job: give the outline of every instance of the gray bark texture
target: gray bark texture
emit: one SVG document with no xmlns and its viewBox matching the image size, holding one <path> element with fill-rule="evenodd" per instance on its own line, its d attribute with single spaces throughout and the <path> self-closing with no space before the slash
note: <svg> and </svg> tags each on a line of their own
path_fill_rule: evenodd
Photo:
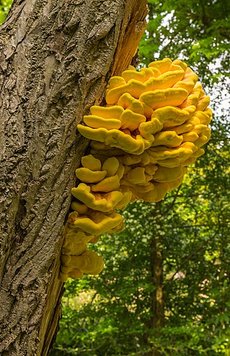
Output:
<svg viewBox="0 0 230 356">
<path fill-rule="evenodd" d="M 145 26 L 146 8 L 146 0 L 15 0 L 7 20 L 0 30 L 0 84 L 1 88 L 0 109 L 0 245 L 0 352 L 2 356 L 10 355 L 25 356 L 47 355 L 51 343 L 56 331 L 60 313 L 60 301 L 63 289 L 63 285 L 58 278 L 60 253 L 63 239 L 62 232 L 64 223 L 69 210 L 71 198 L 70 191 L 75 182 L 74 173 L 87 147 L 87 141 L 80 137 L 76 130 L 76 125 L 92 104 L 101 102 L 107 81 L 112 74 L 118 74 L 130 64 Z"/>
</svg>

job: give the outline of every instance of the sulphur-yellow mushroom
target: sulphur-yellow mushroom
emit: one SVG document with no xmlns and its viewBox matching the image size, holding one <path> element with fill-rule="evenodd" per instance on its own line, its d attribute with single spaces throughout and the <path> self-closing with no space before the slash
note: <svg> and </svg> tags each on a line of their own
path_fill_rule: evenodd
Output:
<svg viewBox="0 0 230 356">
<path fill-rule="evenodd" d="M 115 129 L 119 129 L 121 126 L 121 122 L 119 119 L 109 118 L 102 118 L 98 116 L 94 115 L 85 115 L 83 120 L 85 124 L 91 127 L 92 128 L 100 128 L 102 127 L 108 130 Z"/>
<path fill-rule="evenodd" d="M 105 119 L 114 119 L 119 120 L 124 110 L 121 105 L 113 105 L 115 106 L 108 107 L 96 106 L 92 106 L 90 109 L 91 114 Z"/>
<path fill-rule="evenodd" d="M 78 229 L 74 224 L 74 222 L 78 220 L 79 215 L 73 215 L 74 213 L 73 211 L 71 217 L 72 221 L 71 225 L 67 225 L 65 229 L 65 240 L 67 240 L 69 245 L 69 243 L 78 244 L 83 243 L 81 244 L 86 244 L 91 241 L 94 237 L 94 236 L 83 231 Z"/>
<path fill-rule="evenodd" d="M 89 154 L 81 158 L 81 167 L 76 169 L 76 175 L 80 183 L 71 190 L 74 198 L 71 204 L 72 211 L 68 217 L 64 232 L 65 239 L 62 250 L 60 278 L 65 281 L 68 277 L 79 278 L 85 273 L 98 274 L 104 267 L 103 259 L 94 252 L 87 249 L 89 243 L 95 243 L 101 234 L 119 231 L 123 228 L 123 219 L 117 210 L 123 209 L 132 201 L 139 199 L 150 202 L 157 202 L 163 199 L 167 193 L 181 184 L 188 165 L 194 163 L 204 152 L 203 145 L 210 139 L 210 130 L 208 126 L 212 117 L 212 110 L 208 107 L 210 99 L 205 93 L 197 76 L 183 61 L 166 58 L 151 63 L 145 68 L 138 70 L 131 66 L 120 75 L 111 77 L 107 86 L 105 97 L 106 105 L 93 105 L 90 109 L 90 114 L 83 116 L 83 123 L 77 126 L 79 132 L 86 138 L 90 140 Z"/>
<path fill-rule="evenodd" d="M 108 177 L 104 179 L 100 182 L 96 184 L 91 187 L 92 192 L 110 192 L 116 190 L 118 190 L 120 186 L 120 180 L 118 176 L 116 175 L 114 176 Z"/>
<path fill-rule="evenodd" d="M 68 239 L 66 238 L 62 247 L 62 254 L 67 255 L 80 255 L 84 252 L 85 252 L 87 248 L 87 244 L 82 242 L 78 242 L 78 244 L 75 239 Z"/>
<path fill-rule="evenodd" d="M 82 167 L 77 169 L 76 170 L 76 175 L 78 179 L 85 183 L 96 183 L 100 181 L 105 178 L 106 174 L 106 171 L 93 171 L 87 168 Z"/>
<path fill-rule="evenodd" d="M 136 130 L 139 126 L 141 122 L 145 122 L 146 121 L 146 117 L 144 115 L 132 112 L 130 109 L 127 109 L 122 113 L 121 118 L 121 128 L 124 129 L 128 128 L 131 132 L 132 131 Z"/>
<path fill-rule="evenodd" d="M 163 131 L 161 132 L 160 132 L 155 135 L 155 139 L 152 145 L 153 146 L 160 146 L 173 147 L 177 147 L 182 143 L 183 139 L 183 137 L 180 137 L 176 132 L 172 131 Z"/>
<path fill-rule="evenodd" d="M 134 79 L 144 83 L 145 82 L 150 78 L 154 76 L 154 74 L 151 68 L 141 68 L 141 69 L 139 72 L 133 69 L 129 69 L 122 72 L 122 77 L 126 80 L 124 81 L 129 82 L 129 80 Z"/>
<path fill-rule="evenodd" d="M 102 257 L 97 255 L 94 251 L 93 251 L 88 250 L 79 256 L 62 255 L 61 259 L 62 263 L 63 266 L 66 267 L 70 268 L 74 270 L 77 269 L 83 273 L 97 274 L 101 272 L 104 266 L 104 262 Z"/>
<path fill-rule="evenodd" d="M 169 70 L 172 64 L 172 60 L 168 58 L 164 58 L 163 60 L 160 60 L 152 62 L 148 65 L 150 68 L 154 68 L 158 69 L 160 73 L 163 73 Z"/>
<path fill-rule="evenodd" d="M 147 148 L 151 147 L 152 139 L 147 140 L 140 135 L 133 136 L 122 131 L 114 129 L 108 130 L 104 128 L 100 128 L 94 129 L 90 127 L 79 124 L 78 127 L 79 132 L 84 136 L 89 139 L 97 141 L 102 142 L 109 146 L 118 148 L 126 152 L 136 154 L 141 154 Z"/>
<path fill-rule="evenodd" d="M 87 215 L 80 216 L 75 220 L 74 224 L 74 227 L 77 228 L 85 233 L 97 236 L 107 232 L 110 232 L 119 225 L 120 225 L 123 220 L 122 216 L 120 214 L 113 212 L 111 214 L 107 214 L 97 211 L 90 211 L 92 212 Z"/>
<path fill-rule="evenodd" d="M 102 169 L 106 171 L 107 172 L 106 176 L 113 176 L 117 173 L 119 166 L 119 160 L 115 157 L 110 157 L 106 159 L 103 164 Z"/>
<path fill-rule="evenodd" d="M 72 209 L 80 214 L 86 214 L 88 210 L 88 208 L 85 204 L 81 204 L 83 203 L 77 201 L 73 201 L 71 204 L 71 207 Z"/>
<path fill-rule="evenodd" d="M 90 191 L 90 187 L 83 183 L 80 183 L 76 188 L 72 188 L 72 195 L 80 201 L 82 202 L 90 208 L 98 211 L 105 212 L 109 212 L 115 208 L 118 203 L 122 200 L 123 196 L 123 194 L 119 191 L 113 191 L 108 193 L 102 194 L 95 194 Z"/>
<path fill-rule="evenodd" d="M 174 181 L 178 179 L 184 175 L 186 170 L 182 165 L 180 165 L 178 166 L 173 168 L 161 167 L 161 165 L 153 176 L 154 181 L 165 183 Z"/>
<path fill-rule="evenodd" d="M 77 279 L 82 277 L 83 275 L 83 271 L 82 273 L 79 269 L 75 269 L 71 267 L 67 267 L 62 264 L 61 267 L 60 275 L 60 279 L 64 282 L 65 281 L 69 278 L 72 278 Z"/>
<path fill-rule="evenodd" d="M 178 106 L 182 104 L 186 99 L 188 94 L 186 90 L 182 88 L 169 88 L 165 89 L 161 89 L 152 91 L 144 92 L 144 93 L 140 95 L 140 101 L 144 102 L 147 105 L 154 109 L 156 109 L 165 106 Z"/>
<path fill-rule="evenodd" d="M 81 163 L 84 168 L 87 168 L 93 171 L 100 171 L 101 169 L 101 161 L 93 156 L 92 154 L 85 156 L 81 158 Z"/>
<path fill-rule="evenodd" d="M 118 101 L 118 105 L 119 105 L 125 109 L 129 109 L 130 110 L 134 113 L 136 113 L 144 115 L 144 107 L 143 103 L 142 103 L 137 99 L 135 99 L 132 95 L 128 93 L 124 93 L 119 99 Z"/>
</svg>

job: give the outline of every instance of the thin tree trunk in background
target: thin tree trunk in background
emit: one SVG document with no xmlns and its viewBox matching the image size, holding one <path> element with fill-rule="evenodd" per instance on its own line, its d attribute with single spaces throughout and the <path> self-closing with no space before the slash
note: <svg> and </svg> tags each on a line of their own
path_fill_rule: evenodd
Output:
<svg viewBox="0 0 230 356">
<path fill-rule="evenodd" d="M 76 133 L 76 124 L 91 105 L 102 100 L 106 84 L 111 74 L 118 74 L 128 66 L 131 61 L 145 26 L 146 8 L 146 0 L 90 0 L 15 0 L 6 23 L 1 27 L 0 38 L 0 81 L 1 89 L 0 112 L 1 176 L 0 189 L 1 248 L 0 265 L 0 355 L 29 355 L 47 355 L 52 340 L 56 330 L 60 313 L 60 302 L 63 286 L 58 277 L 63 225 L 70 206 L 70 190 L 75 180 L 74 173 L 87 146 L 87 142 Z"/>
<path fill-rule="evenodd" d="M 163 261 L 161 247 L 161 240 L 159 236 L 157 236 L 153 239 L 152 244 L 153 267 L 153 281 L 155 288 L 153 295 L 153 303 L 152 307 L 153 311 L 152 324 L 153 328 L 159 328 L 163 326 L 164 322 L 164 309 L 163 286 Z"/>
<path fill-rule="evenodd" d="M 155 204 L 154 210 L 151 211 L 152 216 L 153 220 L 153 234 L 150 245 L 151 253 L 151 269 L 152 281 L 154 288 L 152 295 L 151 304 L 151 315 L 150 323 L 149 327 L 157 332 L 159 331 L 164 324 L 164 305 L 163 282 L 163 258 L 162 254 L 163 222 L 163 216 L 160 210 L 161 202 Z M 146 356 L 157 356 L 162 354 L 156 349 L 151 350 L 153 351 L 148 352 Z"/>
</svg>

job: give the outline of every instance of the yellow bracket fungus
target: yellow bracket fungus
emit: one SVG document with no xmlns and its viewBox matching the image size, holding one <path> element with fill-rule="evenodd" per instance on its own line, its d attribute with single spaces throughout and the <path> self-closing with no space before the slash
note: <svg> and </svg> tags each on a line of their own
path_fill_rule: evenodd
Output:
<svg viewBox="0 0 230 356">
<path fill-rule="evenodd" d="M 98 183 L 92 186 L 91 189 L 94 192 L 110 192 L 116 190 L 118 190 L 120 187 L 120 181 L 118 176 L 116 175 L 114 176 L 108 177 L 104 179 Z"/>
<path fill-rule="evenodd" d="M 104 162 L 102 168 L 104 170 L 107 172 L 106 176 L 113 176 L 117 173 L 119 166 L 119 161 L 118 159 L 114 157 L 109 157 L 111 158 L 107 158 Z"/>
<path fill-rule="evenodd" d="M 103 118 L 93 115 L 86 115 L 88 116 L 84 116 L 84 123 L 89 126 L 93 128 L 99 128 L 103 127 L 108 130 L 115 129 L 119 129 L 121 126 L 121 121 L 117 119 L 112 119 L 114 118 L 108 119 Z"/>
<path fill-rule="evenodd" d="M 151 107 L 153 109 L 155 109 L 166 106 L 178 106 L 182 104 L 187 97 L 187 93 L 188 94 L 186 90 L 181 88 L 166 88 L 168 89 L 160 90 L 156 90 L 142 93 L 140 97 L 140 101 Z"/>
<path fill-rule="evenodd" d="M 184 175 L 186 171 L 186 168 L 182 166 L 176 166 L 178 167 L 171 168 L 163 167 L 159 167 L 156 173 L 155 173 L 153 177 L 154 181 L 168 183 L 166 182 L 171 182 L 176 180 Z"/>
<path fill-rule="evenodd" d="M 92 115 L 95 115 L 105 119 L 111 119 L 111 118 L 115 119 L 119 119 L 124 110 L 121 106 L 115 105 L 116 106 L 108 107 L 96 106 L 92 106 L 90 110 Z"/>
<path fill-rule="evenodd" d="M 85 183 L 96 183 L 102 180 L 106 175 L 106 171 L 93 171 L 87 168 L 85 168 L 81 167 L 81 168 L 76 169 L 76 175 L 78 179 Z"/>
<path fill-rule="evenodd" d="M 72 188 L 72 195 L 80 201 L 82 202 L 90 208 L 98 211 L 105 212 L 109 212 L 115 208 L 118 203 L 122 200 L 123 196 L 123 194 L 119 191 L 113 191 L 105 194 L 101 193 L 95 194 L 97 193 L 92 193 L 89 186 L 88 186 L 84 183 L 80 183 L 77 188 Z"/>
<path fill-rule="evenodd" d="M 81 163 L 84 168 L 87 168 L 93 171 L 100 171 L 101 169 L 101 162 L 100 160 L 95 158 L 92 154 L 85 156 L 81 158 Z"/>
<path fill-rule="evenodd" d="M 104 266 L 103 257 L 99 256 L 93 251 L 88 250 L 79 256 L 72 255 L 65 255 L 63 254 L 61 259 L 63 267 L 67 267 L 71 266 L 71 269 L 76 270 L 76 269 L 84 273 L 96 274 L 100 273 Z"/>
<path fill-rule="evenodd" d="M 122 113 L 121 118 L 121 129 L 128 129 L 131 131 L 132 131 L 136 130 L 139 126 L 141 122 L 145 122 L 146 121 L 146 117 L 144 115 L 140 114 L 134 112 L 129 109 L 127 109 Z"/>
<path fill-rule="evenodd" d="M 160 132 L 155 135 L 155 139 L 152 145 L 153 146 L 161 146 L 174 147 L 178 147 L 183 141 L 183 137 L 178 136 L 175 131 L 163 131 L 161 132 Z"/>
<path fill-rule="evenodd" d="M 123 217 L 116 211 L 126 207 L 129 202 L 138 199 L 151 202 L 161 201 L 167 193 L 181 184 L 188 165 L 194 163 L 204 152 L 203 145 L 210 139 L 210 130 L 208 126 L 212 117 L 212 111 L 208 106 L 210 101 L 198 80 L 198 76 L 182 61 L 167 58 L 150 63 L 146 68 L 138 70 L 131 66 L 120 75 L 110 78 L 105 95 L 106 104 L 102 106 L 93 105 L 90 109 L 90 114 L 83 116 L 83 122 L 77 126 L 79 132 L 91 141 L 88 155 L 81 158 L 81 167 L 76 169 L 76 176 L 80 183 L 72 189 L 73 200 L 71 205 L 72 211 L 69 215 L 64 231 L 65 236 L 62 251 L 60 276 L 65 281 L 68 277 L 79 278 L 85 273 L 96 274 L 102 270 L 104 265 L 103 259 L 93 251 L 88 250 L 88 244 L 96 242 L 101 234 L 119 231 L 123 228 Z"/>
<path fill-rule="evenodd" d="M 151 147 L 152 140 L 146 140 L 145 138 L 138 134 L 132 137 L 131 132 L 125 132 L 121 130 L 112 129 L 108 130 L 105 128 L 97 128 L 97 129 L 79 124 L 78 127 L 79 132 L 85 137 L 91 140 L 102 142 L 111 147 L 115 147 L 121 149 L 126 152 L 131 153 L 139 154 L 143 152 L 147 148 Z"/>
<path fill-rule="evenodd" d="M 100 212 L 91 210 L 93 211 L 90 212 L 86 215 L 79 215 L 76 219 L 73 224 L 74 229 L 79 229 L 79 230 L 84 232 L 84 234 L 89 234 L 95 236 L 101 235 L 101 234 L 106 232 L 110 232 L 119 225 L 120 226 L 123 220 L 122 216 L 120 214 L 113 212 L 111 214 L 107 214 Z"/>
</svg>

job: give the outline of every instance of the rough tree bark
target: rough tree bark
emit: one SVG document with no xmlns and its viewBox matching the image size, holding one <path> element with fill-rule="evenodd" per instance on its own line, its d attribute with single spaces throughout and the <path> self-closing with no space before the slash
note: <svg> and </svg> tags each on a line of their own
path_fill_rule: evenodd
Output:
<svg viewBox="0 0 230 356">
<path fill-rule="evenodd" d="M 80 121 L 82 116 L 94 102 L 101 102 L 108 78 L 113 74 L 118 74 L 128 66 L 134 54 L 145 25 L 146 7 L 146 0 L 19 0 L 15 0 L 6 23 L 1 27 L 0 38 L 0 81 L 1 89 L 0 112 L 0 142 L 1 146 L 0 187 L 1 248 L 0 265 L 0 355 L 46 355 L 56 329 L 60 313 L 60 299 L 62 292 L 62 283 L 58 280 L 59 259 L 62 242 L 62 228 L 71 203 L 70 189 L 74 184 L 74 172 L 87 146 L 87 142 L 76 133 L 76 123 Z"/>
</svg>

